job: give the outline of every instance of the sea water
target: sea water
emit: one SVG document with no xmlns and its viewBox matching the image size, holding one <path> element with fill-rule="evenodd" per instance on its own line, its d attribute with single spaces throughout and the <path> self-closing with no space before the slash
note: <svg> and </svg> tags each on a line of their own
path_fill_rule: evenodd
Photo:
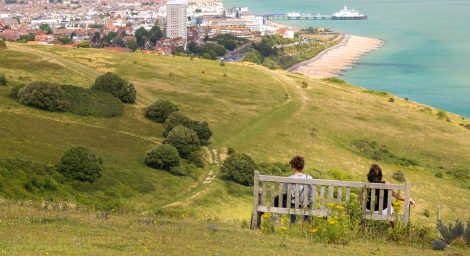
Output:
<svg viewBox="0 0 470 256">
<path fill-rule="evenodd" d="M 385 41 L 385 46 L 361 58 L 357 64 L 341 74 L 342 78 L 350 83 L 374 90 L 387 91 L 402 97 L 407 97 L 413 100 L 465 116 L 470 118 L 470 0 L 283 0 L 224 0 L 225 6 L 247 6 L 256 14 L 296 12 L 318 14 L 331 14 L 346 6 L 356 9 L 362 13 L 368 15 L 369 19 L 362 21 L 305 20 L 297 21 L 281 21 L 299 27 L 319 26 L 350 34 L 379 38 Z"/>
</svg>

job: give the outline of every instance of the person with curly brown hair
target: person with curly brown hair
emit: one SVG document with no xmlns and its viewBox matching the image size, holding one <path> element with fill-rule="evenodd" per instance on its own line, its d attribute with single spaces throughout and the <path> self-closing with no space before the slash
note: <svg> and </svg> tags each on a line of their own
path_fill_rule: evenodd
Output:
<svg viewBox="0 0 470 256">
<path fill-rule="evenodd" d="M 301 156 L 294 156 L 289 163 L 294 173 L 287 178 L 304 179 L 314 179 L 309 175 L 304 173 L 305 159 Z M 307 208 L 309 207 L 312 201 L 312 197 L 313 189 L 312 185 L 299 185 L 299 201 L 301 205 L 304 201 L 304 189 L 308 189 Z M 295 208 L 296 192 L 296 186 L 291 186 L 291 208 Z M 296 215 L 292 214 L 290 216 L 290 222 L 295 224 L 296 220 Z M 304 220 L 308 220 L 308 215 L 304 215 Z"/>
</svg>

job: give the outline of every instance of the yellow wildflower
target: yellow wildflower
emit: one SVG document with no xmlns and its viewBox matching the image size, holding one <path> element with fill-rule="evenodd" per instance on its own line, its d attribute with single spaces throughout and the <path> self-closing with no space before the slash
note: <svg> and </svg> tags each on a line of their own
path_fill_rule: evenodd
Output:
<svg viewBox="0 0 470 256">
<path fill-rule="evenodd" d="M 326 222 L 328 222 L 328 224 L 333 225 L 337 223 L 337 221 L 332 219 L 330 219 Z"/>
<path fill-rule="evenodd" d="M 336 206 L 335 205 L 334 203 L 328 203 L 327 206 L 332 207 Z"/>
<path fill-rule="evenodd" d="M 286 227 L 280 227 L 278 230 L 281 232 L 285 232 L 289 229 Z"/>
<path fill-rule="evenodd" d="M 344 206 L 340 205 L 336 205 L 335 208 L 341 211 L 343 211 L 345 209 Z"/>
<path fill-rule="evenodd" d="M 313 234 L 315 234 L 318 230 L 315 228 L 313 228 L 309 231 Z"/>
</svg>

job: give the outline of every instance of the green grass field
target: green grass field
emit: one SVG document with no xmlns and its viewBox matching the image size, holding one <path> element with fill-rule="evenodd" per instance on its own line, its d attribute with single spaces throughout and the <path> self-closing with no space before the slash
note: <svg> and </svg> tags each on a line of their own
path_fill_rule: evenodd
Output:
<svg viewBox="0 0 470 256">
<path fill-rule="evenodd" d="M 412 184 L 412 195 L 418 205 L 412 212 L 412 222 L 433 226 L 437 206 L 441 206 L 441 215 L 445 220 L 467 219 L 470 214 L 469 180 L 457 179 L 446 172 L 460 170 L 470 171 L 470 131 L 459 124 L 470 124 L 467 119 L 448 113 L 450 122 L 439 118 L 437 109 L 425 110 L 427 106 L 395 97 L 395 102 L 389 102 L 390 96 L 368 93 L 365 89 L 329 81 L 309 79 L 299 74 L 271 70 L 251 64 L 227 64 L 223 67 L 216 61 L 126 53 L 107 52 L 102 50 L 36 46 L 9 43 L 8 49 L 0 51 L 0 73 L 5 73 L 10 85 L 0 88 L 0 194 L 7 198 L 76 203 L 80 206 L 115 207 L 118 211 L 150 214 L 160 209 L 177 211 L 183 209 L 201 219 L 216 218 L 224 222 L 222 231 L 212 238 L 209 234 L 203 235 L 204 242 L 219 244 L 214 250 L 207 251 L 195 241 L 180 250 L 189 254 L 216 253 L 239 255 L 244 243 L 251 245 L 261 243 L 259 254 L 274 252 L 261 235 L 226 224 L 230 220 L 249 219 L 251 209 L 251 189 L 217 178 L 210 184 L 202 183 L 209 170 L 201 170 L 189 177 L 178 177 L 165 172 L 151 169 L 142 164 L 145 153 L 163 140 L 163 126 L 143 118 L 143 109 L 158 99 L 166 99 L 177 103 L 181 110 L 193 118 L 208 121 L 215 134 L 209 150 L 231 147 L 240 152 L 248 153 L 258 162 L 286 162 L 296 154 L 305 155 L 308 172 L 317 169 L 324 171 L 336 170 L 349 175 L 355 180 L 364 180 L 369 165 L 376 162 L 352 147 L 354 141 L 363 140 L 384 145 L 396 156 L 419 162 L 417 166 L 408 167 L 400 166 L 392 161 L 381 161 L 387 181 L 394 182 L 391 178 L 394 171 L 401 170 Z M 89 87 L 97 76 L 108 71 L 115 72 L 134 83 L 138 92 L 136 105 L 125 105 L 123 116 L 114 118 L 85 117 L 66 113 L 51 113 L 23 106 L 7 96 L 13 86 L 37 80 L 43 80 Z M 56 191 L 26 190 L 23 185 L 35 176 L 38 180 L 50 178 L 61 180 L 51 167 L 60 159 L 63 152 L 73 145 L 82 145 L 92 148 L 103 158 L 106 169 L 103 178 L 94 184 L 59 183 Z M 124 233 L 132 221 L 124 216 L 117 216 L 122 222 L 115 227 L 105 223 L 96 226 L 96 220 L 85 221 L 78 231 L 74 225 L 55 223 L 34 223 L 11 217 L 0 221 L 0 229 L 7 230 L 14 226 L 27 233 L 45 226 L 44 234 L 56 232 L 61 235 L 74 237 L 54 246 L 52 253 L 58 255 L 72 246 L 73 241 L 86 245 L 78 251 L 88 248 L 96 255 L 110 248 L 90 245 L 92 234 L 103 224 L 102 237 Z M 122 239 L 116 242 L 114 249 L 142 254 L 143 241 L 148 241 L 148 248 L 165 250 L 176 249 L 176 239 L 190 238 L 195 234 L 183 224 L 169 225 L 182 230 L 183 238 L 167 233 L 171 238 L 160 240 L 160 245 L 151 248 L 151 235 L 142 236 L 150 227 L 138 226 L 126 236 L 138 237 L 127 248 Z M 8 255 L 30 251 L 41 255 L 43 247 L 34 242 L 35 236 L 17 234 L 28 242 L 21 248 L 17 246 L 14 236 L 5 240 Z M 338 255 L 345 248 L 317 245 L 305 245 L 311 249 L 319 247 L 325 254 Z M 413 254 L 421 249 L 400 247 L 396 254 Z M 346 247 L 352 252 L 364 253 L 360 244 Z M 205 229 L 205 222 L 193 221 L 195 229 Z M 224 250 L 223 242 L 238 247 L 229 252 Z M 269 242 L 276 245 L 288 243 L 269 238 Z M 226 238 L 232 233 L 241 244 Z M 380 254 L 387 254 L 389 248 L 383 245 Z M 423 215 L 425 208 L 431 212 L 429 219 Z M 32 218 L 43 213 L 32 210 Z M 443 179 L 435 177 L 438 172 L 444 173 Z M 304 244 L 309 242 L 300 240 L 294 242 Z M 10 209 L 1 205 L 2 212 Z"/>
</svg>

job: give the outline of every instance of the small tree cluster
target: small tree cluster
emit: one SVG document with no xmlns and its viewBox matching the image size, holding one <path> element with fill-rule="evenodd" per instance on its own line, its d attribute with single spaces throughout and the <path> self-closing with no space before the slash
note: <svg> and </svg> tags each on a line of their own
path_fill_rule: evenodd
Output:
<svg viewBox="0 0 470 256">
<path fill-rule="evenodd" d="M 5 75 L 4 74 L 0 74 L 0 86 L 4 86 L 7 85 L 7 80 Z"/>
<path fill-rule="evenodd" d="M 63 175 L 69 180 L 75 180 L 83 182 L 94 182 L 102 176 L 103 166 L 102 159 L 96 156 L 90 149 L 80 146 L 71 148 L 65 152 L 61 160 L 57 165 L 56 170 Z"/>
<path fill-rule="evenodd" d="M 175 147 L 178 151 L 181 157 L 185 157 L 189 156 L 193 152 L 200 150 L 200 142 L 197 133 L 191 129 L 183 126 L 177 126 L 169 132 L 164 142 L 165 144 L 169 144 Z"/>
<path fill-rule="evenodd" d="M 253 185 L 253 180 L 254 172 L 256 168 L 256 164 L 251 157 L 245 154 L 234 154 L 230 155 L 224 163 L 221 169 L 222 173 L 234 181 L 245 186 L 249 186 Z"/>
<path fill-rule="evenodd" d="M 65 99 L 65 93 L 63 89 L 58 85 L 47 82 L 34 82 L 22 87 L 18 91 L 16 95 L 18 101 L 23 104 L 30 106 L 35 107 L 49 111 L 64 111 L 67 107 L 67 103 Z"/>
<path fill-rule="evenodd" d="M 168 172 L 172 168 L 180 165 L 180 159 L 178 151 L 174 146 L 167 144 L 162 144 L 149 151 L 146 156 L 144 161 L 146 165 L 153 168 L 167 170 Z"/>
<path fill-rule="evenodd" d="M 153 104 L 146 109 L 145 112 L 145 116 L 149 119 L 160 123 L 164 123 L 170 115 L 171 114 L 179 110 L 177 106 L 171 102 L 166 100 L 158 100 Z"/>
<path fill-rule="evenodd" d="M 131 83 L 117 75 L 111 72 L 108 72 L 96 78 L 94 85 L 91 87 L 93 90 L 97 90 L 106 92 L 110 93 L 121 100 L 122 102 L 127 103 L 134 103 L 136 99 L 136 91 L 132 83 Z"/>
<path fill-rule="evenodd" d="M 186 127 L 195 131 L 201 143 L 207 143 L 212 136 L 212 132 L 207 122 L 202 122 L 191 119 L 185 115 L 179 112 L 171 113 L 164 123 L 164 136 L 167 137 L 170 131 L 177 126 L 182 126 Z"/>
</svg>

